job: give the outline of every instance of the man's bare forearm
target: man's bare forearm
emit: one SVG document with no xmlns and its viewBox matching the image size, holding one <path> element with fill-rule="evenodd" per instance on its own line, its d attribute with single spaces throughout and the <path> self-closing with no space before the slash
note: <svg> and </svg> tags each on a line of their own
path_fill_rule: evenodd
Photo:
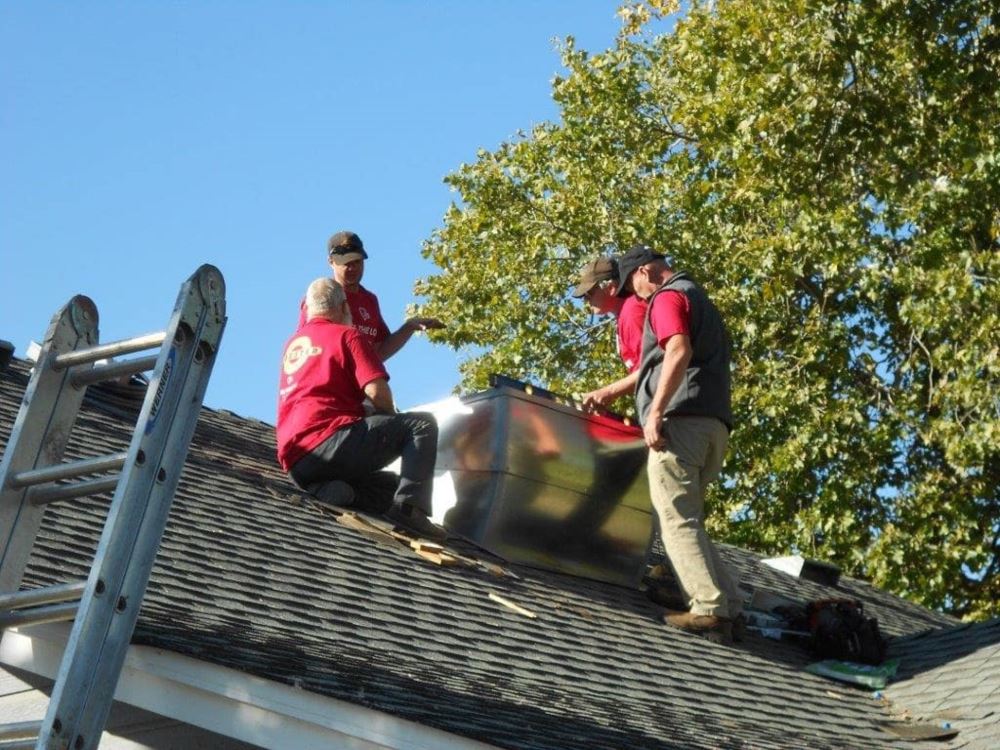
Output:
<svg viewBox="0 0 1000 750">
<path fill-rule="evenodd" d="M 380 342 L 377 352 L 382 361 L 386 361 L 403 347 L 413 335 L 414 331 L 405 324 Z"/>
<path fill-rule="evenodd" d="M 583 405 L 587 408 L 592 408 L 596 406 L 606 406 L 622 396 L 633 392 L 638 378 L 638 370 L 620 379 L 586 394 L 582 396 Z"/>
<path fill-rule="evenodd" d="M 643 428 L 646 443 L 652 450 L 663 450 L 666 444 L 660 430 L 660 424 L 664 416 L 665 410 L 685 377 L 687 368 L 693 353 L 688 336 L 680 334 L 668 339 L 665 346 L 664 359 L 660 374 Z"/>
<path fill-rule="evenodd" d="M 385 361 L 399 351 L 409 340 L 415 332 L 444 328 L 444 324 L 436 318 L 422 317 L 409 318 L 399 329 L 387 336 L 378 347 L 378 353 L 381 359 Z"/>
<path fill-rule="evenodd" d="M 396 410 L 393 399 L 392 393 L 385 379 L 377 379 L 365 385 L 364 390 L 365 394 L 371 401 L 377 413 L 386 414 L 395 414 Z"/>
</svg>

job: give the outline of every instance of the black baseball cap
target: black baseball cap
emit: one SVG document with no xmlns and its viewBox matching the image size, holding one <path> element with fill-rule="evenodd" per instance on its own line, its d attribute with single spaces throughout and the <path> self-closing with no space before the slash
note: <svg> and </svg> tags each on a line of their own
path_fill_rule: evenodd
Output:
<svg viewBox="0 0 1000 750">
<path fill-rule="evenodd" d="M 354 260 L 367 259 L 367 255 L 360 237 L 352 231 L 340 231 L 331 236 L 328 242 L 328 255 L 330 260 L 338 265 L 344 265 Z"/>
<path fill-rule="evenodd" d="M 666 256 L 655 251 L 646 244 L 635 244 L 627 252 L 617 259 L 619 286 L 617 296 L 622 297 L 628 296 L 631 292 L 627 287 L 627 282 L 636 269 L 648 263 L 658 260 L 663 260 Z"/>
</svg>

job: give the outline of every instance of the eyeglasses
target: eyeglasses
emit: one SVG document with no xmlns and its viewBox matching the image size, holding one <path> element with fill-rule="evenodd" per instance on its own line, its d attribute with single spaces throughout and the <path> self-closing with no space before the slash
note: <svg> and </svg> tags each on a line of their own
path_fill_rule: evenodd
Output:
<svg viewBox="0 0 1000 750">
<path fill-rule="evenodd" d="M 610 282 L 606 280 L 606 281 L 599 282 L 593 285 L 588 291 L 584 293 L 583 297 L 588 298 L 594 294 L 598 290 L 606 291 L 608 286 L 609 286 Z"/>
</svg>

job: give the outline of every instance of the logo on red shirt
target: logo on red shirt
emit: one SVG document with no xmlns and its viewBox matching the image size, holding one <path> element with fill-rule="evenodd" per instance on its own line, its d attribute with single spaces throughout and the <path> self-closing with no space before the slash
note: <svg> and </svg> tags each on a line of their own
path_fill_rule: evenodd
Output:
<svg viewBox="0 0 1000 750">
<path fill-rule="evenodd" d="M 311 339 L 307 336 L 301 336 L 292 340 L 287 347 L 283 360 L 283 370 L 286 375 L 291 375 L 298 371 L 308 361 L 309 357 L 318 355 L 322 353 L 322 348 L 317 346 L 313 346 Z"/>
</svg>

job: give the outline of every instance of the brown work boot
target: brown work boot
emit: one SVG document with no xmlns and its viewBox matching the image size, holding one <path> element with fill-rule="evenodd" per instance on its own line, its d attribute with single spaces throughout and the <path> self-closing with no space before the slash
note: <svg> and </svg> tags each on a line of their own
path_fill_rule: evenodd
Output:
<svg viewBox="0 0 1000 750">
<path fill-rule="evenodd" d="M 733 642 L 732 633 L 732 621 L 727 618 L 720 617 L 713 615 L 701 615 L 690 612 L 680 612 L 668 610 L 663 614 L 663 620 L 668 625 L 692 633 L 704 636 L 708 640 L 727 646 Z"/>
</svg>

